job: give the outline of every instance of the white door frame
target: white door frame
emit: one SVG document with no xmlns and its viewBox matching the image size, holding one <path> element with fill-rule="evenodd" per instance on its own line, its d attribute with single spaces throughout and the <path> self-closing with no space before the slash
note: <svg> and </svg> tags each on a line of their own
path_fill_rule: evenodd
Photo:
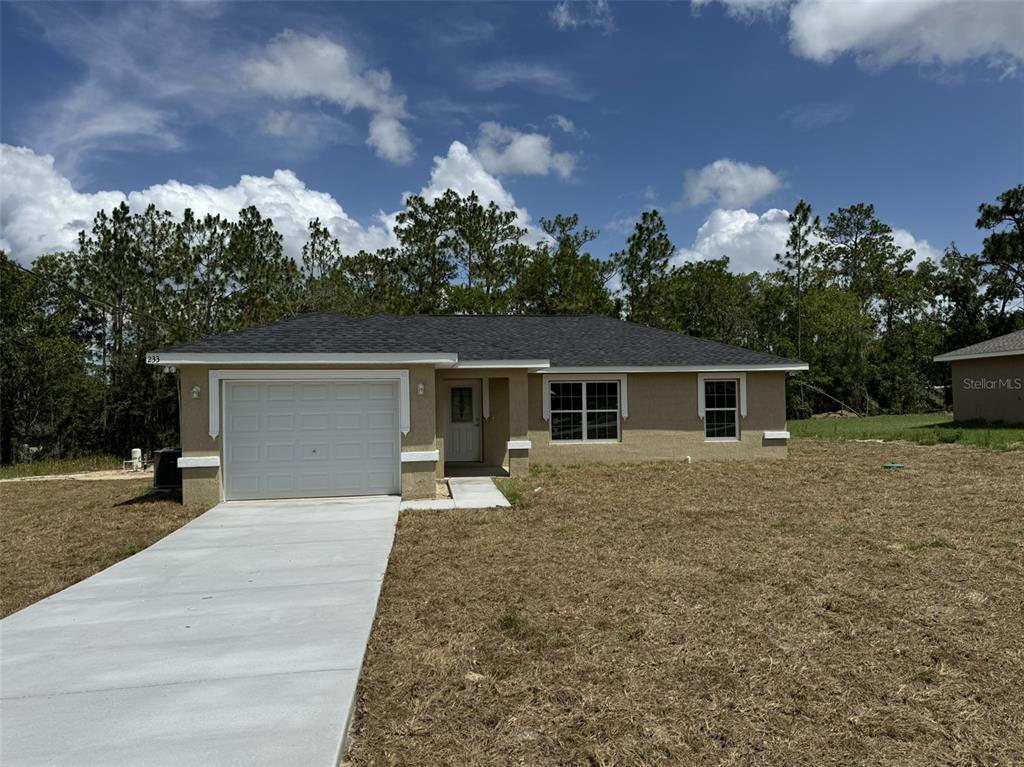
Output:
<svg viewBox="0 0 1024 767">
<path fill-rule="evenodd" d="M 445 382 L 445 461 L 455 463 L 483 463 L 482 395 L 483 385 L 483 379 L 452 379 Z M 453 424 L 451 418 L 451 391 L 455 388 L 471 388 L 475 393 L 473 397 L 473 426 L 476 431 L 476 458 L 456 458 L 450 457 L 448 449 L 451 441 L 448 439 L 449 431 Z M 465 427 L 464 423 L 458 426 Z"/>
</svg>

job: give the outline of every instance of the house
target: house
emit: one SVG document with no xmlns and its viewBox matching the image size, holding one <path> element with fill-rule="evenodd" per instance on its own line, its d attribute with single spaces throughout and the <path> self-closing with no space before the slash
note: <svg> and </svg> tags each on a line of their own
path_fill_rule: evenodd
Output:
<svg viewBox="0 0 1024 767">
<path fill-rule="evenodd" d="M 176 369 L 179 376 L 183 483 L 185 501 L 211 503 L 227 500 L 401 493 L 408 500 L 435 496 L 436 481 L 455 468 L 524 474 L 532 463 L 551 465 L 695 458 L 769 458 L 786 456 L 786 374 L 807 369 L 806 363 L 599 316 L 393 316 L 386 313 L 359 319 L 322 311 L 273 324 L 221 335 L 150 353 L 149 363 Z"/>
<path fill-rule="evenodd" d="M 1024 329 L 933 357 L 935 362 L 950 362 L 952 373 L 952 394 L 955 421 L 971 421 L 978 420 L 995 422 L 1024 423 Z"/>
</svg>

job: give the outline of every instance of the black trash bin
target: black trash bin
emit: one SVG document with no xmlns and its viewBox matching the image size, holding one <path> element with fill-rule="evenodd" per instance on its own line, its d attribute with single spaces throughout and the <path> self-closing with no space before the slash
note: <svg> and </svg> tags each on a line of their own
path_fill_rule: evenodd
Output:
<svg viewBox="0 0 1024 767">
<path fill-rule="evenodd" d="M 180 448 L 163 448 L 155 451 L 153 463 L 154 471 L 154 488 L 162 490 L 180 490 L 182 486 L 182 473 L 176 461 L 181 457 L 182 452 Z"/>
</svg>

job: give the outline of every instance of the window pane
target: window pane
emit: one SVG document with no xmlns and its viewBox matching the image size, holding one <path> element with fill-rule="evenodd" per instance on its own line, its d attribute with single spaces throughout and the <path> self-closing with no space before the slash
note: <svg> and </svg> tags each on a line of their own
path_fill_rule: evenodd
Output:
<svg viewBox="0 0 1024 767">
<path fill-rule="evenodd" d="M 618 406 L 618 382 L 596 382 L 587 384 L 587 410 L 617 410 Z"/>
<path fill-rule="evenodd" d="M 733 408 L 732 410 L 706 410 L 705 422 L 707 438 L 734 438 L 737 436 L 736 423 L 736 412 Z"/>
<path fill-rule="evenodd" d="M 618 439 L 618 414 L 614 412 L 596 412 L 587 414 L 587 439 Z"/>
<path fill-rule="evenodd" d="M 705 381 L 705 408 L 736 408 L 737 381 L 733 380 L 712 380 L 710 381 Z"/>
<path fill-rule="evenodd" d="M 551 436 L 552 440 L 581 440 L 583 437 L 582 422 L 582 413 L 561 413 L 551 412 Z"/>
<path fill-rule="evenodd" d="M 551 410 L 582 410 L 582 383 L 551 383 Z"/>
<path fill-rule="evenodd" d="M 452 387 L 451 392 L 451 423 L 464 423 L 473 421 L 473 391 L 472 387 Z"/>
</svg>

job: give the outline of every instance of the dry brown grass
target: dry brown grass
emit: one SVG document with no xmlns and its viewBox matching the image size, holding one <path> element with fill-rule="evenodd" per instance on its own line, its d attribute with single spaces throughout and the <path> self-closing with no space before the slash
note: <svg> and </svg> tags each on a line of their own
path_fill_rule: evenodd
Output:
<svg viewBox="0 0 1024 767">
<path fill-rule="evenodd" d="M 403 514 L 362 679 L 348 757 L 354 765 L 1018 765 L 1024 762 L 1024 455 L 987 453 L 956 446 L 929 447 L 804 441 L 796 444 L 786 462 L 662 464 L 565 470 L 525 481 L 526 509 Z M 907 465 L 901 472 L 881 469 L 891 459 Z"/>
<path fill-rule="evenodd" d="M 182 506 L 179 500 L 167 495 L 146 495 L 152 483 L 145 480 L 86 481 L 55 480 L 0 483 L 0 615 L 7 615 L 85 578 L 150 545 L 201 513 L 206 509 Z"/>
</svg>

